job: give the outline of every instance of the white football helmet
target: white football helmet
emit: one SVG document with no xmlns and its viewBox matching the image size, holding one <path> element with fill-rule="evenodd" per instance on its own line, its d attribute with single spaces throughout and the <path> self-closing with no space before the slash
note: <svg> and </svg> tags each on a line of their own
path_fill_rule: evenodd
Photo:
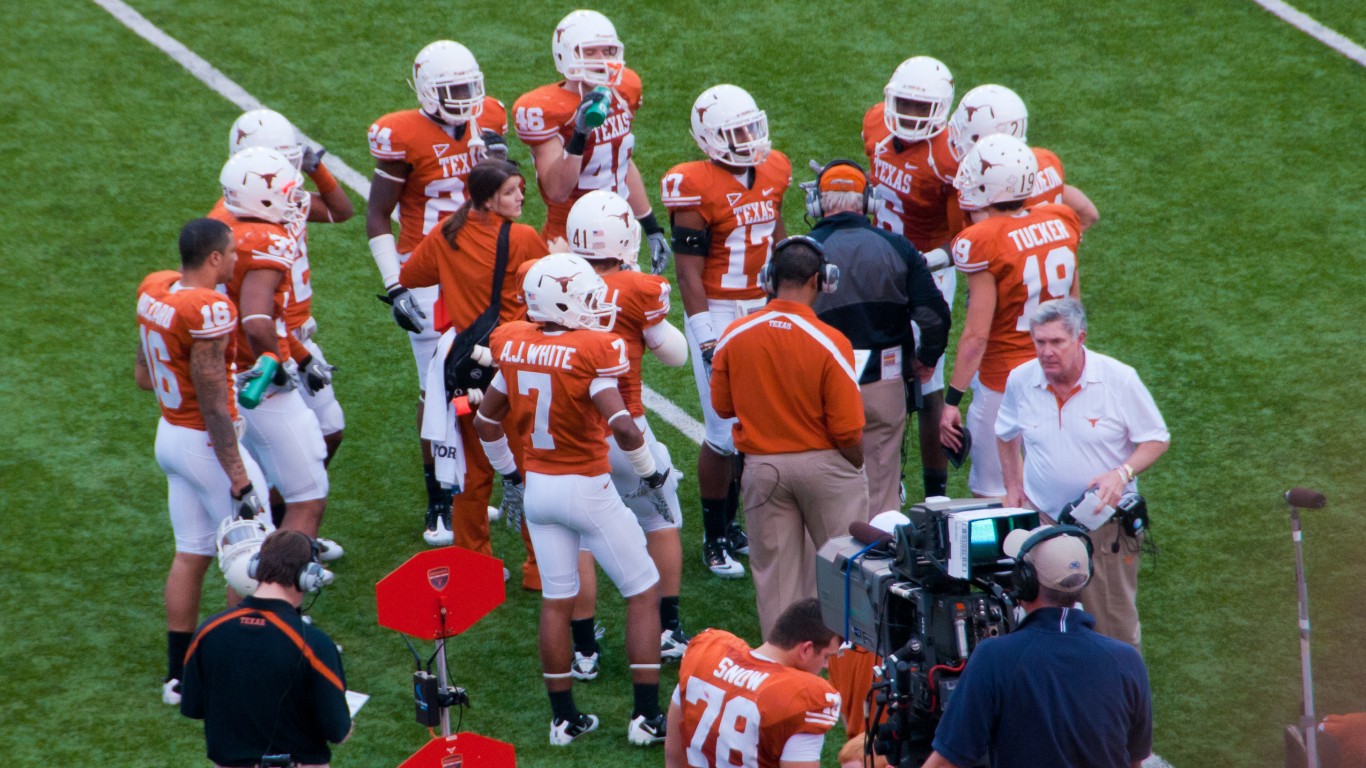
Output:
<svg viewBox="0 0 1366 768">
<path fill-rule="evenodd" d="M 987 136 L 995 134 L 1007 134 L 1027 142 L 1027 110 L 1023 101 L 1015 92 L 1004 86 L 992 84 L 975 87 L 963 96 L 948 122 L 948 138 L 950 150 L 955 160 L 961 161 L 979 140 Z"/>
<path fill-rule="evenodd" d="M 584 82 L 594 86 L 614 86 L 620 83 L 624 67 L 624 45 L 618 37 L 613 24 L 601 13 L 589 10 L 576 10 L 567 15 L 556 27 L 552 40 L 552 52 L 557 70 L 569 81 Z M 583 49 L 595 46 L 610 46 L 615 48 L 604 57 L 587 57 Z"/>
<path fill-rule="evenodd" d="M 220 174 L 225 207 L 236 216 L 255 218 L 287 226 L 297 226 L 305 218 L 310 196 L 303 186 L 304 179 L 300 171 L 283 155 L 276 150 L 264 147 L 249 147 L 234 155 L 226 162 Z"/>
<path fill-rule="evenodd" d="M 258 581 L 249 575 L 249 563 L 259 551 L 266 537 L 273 530 L 265 521 L 258 519 L 245 519 L 235 516 L 224 519 L 220 525 L 217 537 L 217 548 L 218 562 L 229 586 L 241 596 L 253 595 L 258 586 Z"/>
<path fill-rule="evenodd" d="M 296 169 L 300 168 L 304 152 L 303 138 L 288 119 L 279 113 L 268 109 L 259 109 L 245 112 L 232 125 L 229 138 L 229 157 L 248 147 L 266 147 L 276 150 L 286 157 Z"/>
<path fill-rule="evenodd" d="M 755 101 L 745 90 L 733 85 L 723 84 L 707 89 L 694 102 L 691 118 L 691 133 L 699 147 L 713 160 L 733 166 L 750 167 L 759 165 L 766 159 L 771 149 L 766 113 L 759 109 Z"/>
<path fill-rule="evenodd" d="M 917 56 L 908 59 L 898 66 L 884 90 L 885 100 L 884 122 L 889 131 L 904 141 L 919 141 L 933 137 L 945 128 L 954 96 L 954 81 L 948 68 L 937 59 L 927 56 Z"/>
<path fill-rule="evenodd" d="M 994 134 L 979 141 L 961 162 L 954 181 L 961 209 L 968 211 L 979 210 L 993 204 L 1026 199 L 1032 195 L 1038 168 L 1037 160 L 1032 150 L 1021 140 L 1007 134 Z"/>
<path fill-rule="evenodd" d="M 587 260 L 619 260 L 627 269 L 636 269 L 642 230 L 627 201 L 614 192 L 594 189 L 576 201 L 567 216 L 566 228 L 571 253 Z"/>
<path fill-rule="evenodd" d="M 462 125 L 482 115 L 485 95 L 483 75 L 475 58 L 465 46 L 451 40 L 441 40 L 429 44 L 420 51 L 414 61 L 412 83 L 422 109 L 425 113 L 450 125 Z"/>
<path fill-rule="evenodd" d="M 543 257 L 532 266 L 524 279 L 523 288 L 529 319 L 535 322 L 555 323 L 567 328 L 609 331 L 614 325 L 618 307 L 605 301 L 607 287 L 602 279 L 582 257 L 566 253 L 557 253 Z"/>
</svg>

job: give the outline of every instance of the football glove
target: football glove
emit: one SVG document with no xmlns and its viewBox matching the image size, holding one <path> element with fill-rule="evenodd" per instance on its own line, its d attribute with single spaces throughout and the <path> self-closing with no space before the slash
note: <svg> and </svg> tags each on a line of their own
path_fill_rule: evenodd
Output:
<svg viewBox="0 0 1366 768">
<path fill-rule="evenodd" d="M 667 522 L 674 523 L 675 519 L 669 507 L 664 489 L 665 484 L 672 469 L 667 469 L 662 472 L 657 471 L 648 477 L 641 478 L 641 482 L 637 489 L 625 495 L 625 498 L 643 498 L 647 500 L 658 514 Z"/>
<path fill-rule="evenodd" d="M 708 376 L 710 376 L 711 367 L 713 362 L 714 353 L 717 342 L 718 341 L 714 339 L 699 342 L 699 349 L 702 361 L 707 367 Z"/>
<path fill-rule="evenodd" d="M 332 373 L 336 368 L 310 355 L 302 361 L 300 372 L 300 379 L 307 392 L 311 395 L 317 394 L 320 390 L 330 385 L 332 381 Z"/>
<path fill-rule="evenodd" d="M 646 237 L 651 253 L 651 264 L 652 274 L 658 275 L 663 274 L 669 265 L 673 254 L 669 241 L 653 212 L 648 212 L 637 219 Z"/>
<path fill-rule="evenodd" d="M 519 473 L 502 476 L 502 499 L 499 507 L 508 528 L 515 531 L 520 531 L 524 514 L 524 504 L 525 484 Z"/>
<path fill-rule="evenodd" d="M 304 150 L 300 166 L 300 170 L 304 173 L 310 175 L 316 173 L 326 152 L 325 148 L 319 147 L 316 151 L 311 147 L 306 146 Z"/>
<path fill-rule="evenodd" d="M 592 89 L 584 95 L 576 110 L 574 118 L 574 129 L 576 133 L 586 135 L 592 131 L 593 127 L 588 124 L 587 117 L 589 110 L 600 103 L 609 100 L 608 94 L 596 89 Z M 611 110 L 610 103 L 606 108 L 609 115 Z"/>
<path fill-rule="evenodd" d="M 391 306 L 394 318 L 399 327 L 410 333 L 421 333 L 425 328 L 423 321 L 427 316 L 423 313 L 411 291 L 401 285 L 395 284 L 387 288 L 387 295 L 380 295 L 376 297 L 382 302 Z"/>
<path fill-rule="evenodd" d="M 508 147 L 504 136 L 490 129 L 484 129 L 481 133 L 481 138 L 485 145 L 485 157 L 506 161 L 508 158 Z"/>
<path fill-rule="evenodd" d="M 272 519 L 269 508 L 265 506 L 250 482 L 238 492 L 232 494 L 236 516 L 243 519 L 258 519 L 265 523 L 267 527 L 273 527 Z"/>
<path fill-rule="evenodd" d="M 273 384 L 285 391 L 293 389 L 297 386 L 297 367 L 292 359 L 278 366 L 272 380 Z M 253 367 L 235 375 L 236 389 L 240 392 L 250 382 L 262 376 L 264 371 L 257 367 Z"/>
</svg>

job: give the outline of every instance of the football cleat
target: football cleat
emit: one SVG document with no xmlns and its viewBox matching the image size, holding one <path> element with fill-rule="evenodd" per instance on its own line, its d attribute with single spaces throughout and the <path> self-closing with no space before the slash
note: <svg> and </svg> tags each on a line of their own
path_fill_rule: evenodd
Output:
<svg viewBox="0 0 1366 768">
<path fill-rule="evenodd" d="M 318 546 L 319 558 L 320 562 L 331 562 L 339 559 L 344 555 L 344 550 L 338 543 L 333 540 L 317 536 L 316 541 Z"/>
<path fill-rule="evenodd" d="M 686 651 L 690 639 L 680 626 L 672 629 L 664 629 L 661 636 L 661 660 L 665 662 L 680 660 Z"/>
<path fill-rule="evenodd" d="M 732 559 L 728 547 L 728 541 L 723 537 L 716 540 L 704 540 L 703 553 L 704 562 L 713 574 L 723 578 L 732 579 L 742 578 L 745 573 L 744 566 Z"/>
<path fill-rule="evenodd" d="M 581 713 L 571 720 L 553 719 L 550 728 L 549 740 L 552 746 L 564 746 L 569 744 L 578 737 L 595 730 L 599 723 L 599 719 L 594 715 Z"/>
<path fill-rule="evenodd" d="M 628 726 L 628 740 L 632 745 L 647 746 L 664 742 L 666 735 L 666 717 L 661 713 L 652 718 L 647 718 L 643 715 L 635 715 Z"/>
<path fill-rule="evenodd" d="M 733 521 L 727 526 L 726 538 L 728 551 L 733 555 L 738 555 L 749 556 L 749 543 L 747 533 L 738 521 Z"/>
<path fill-rule="evenodd" d="M 423 535 L 424 540 L 429 546 L 436 547 L 453 545 L 454 538 L 451 526 L 451 508 L 449 504 L 434 504 L 429 506 L 426 513 L 425 528 Z"/>
<path fill-rule="evenodd" d="M 173 706 L 179 706 L 181 702 L 182 697 L 180 689 L 181 685 L 180 680 L 173 678 L 169 678 L 164 681 L 162 692 L 162 699 L 165 704 Z"/>
<path fill-rule="evenodd" d="M 575 658 L 571 666 L 571 674 L 575 680 L 590 681 L 598 676 L 600 669 L 600 652 L 595 652 L 590 655 L 585 655 L 575 650 Z"/>
</svg>

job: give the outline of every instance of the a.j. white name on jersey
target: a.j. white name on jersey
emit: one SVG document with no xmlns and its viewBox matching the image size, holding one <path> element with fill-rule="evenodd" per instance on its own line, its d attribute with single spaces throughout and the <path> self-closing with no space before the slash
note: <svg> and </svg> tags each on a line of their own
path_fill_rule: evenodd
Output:
<svg viewBox="0 0 1366 768">
<path fill-rule="evenodd" d="M 554 344 L 536 344 L 523 341 L 519 342 L 508 341 L 505 344 L 499 359 L 504 362 L 564 369 L 570 371 L 573 367 L 572 357 L 577 348 Z"/>
</svg>

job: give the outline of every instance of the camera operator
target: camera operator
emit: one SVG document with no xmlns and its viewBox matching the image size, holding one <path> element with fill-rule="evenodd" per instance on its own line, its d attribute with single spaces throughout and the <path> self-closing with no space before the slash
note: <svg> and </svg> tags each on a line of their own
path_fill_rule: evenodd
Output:
<svg viewBox="0 0 1366 768">
<path fill-rule="evenodd" d="M 1170 436 L 1159 410 L 1133 368 L 1085 347 L 1087 316 L 1077 300 L 1066 299 L 1042 303 L 1029 314 L 1030 332 L 1038 357 L 1017 367 L 1009 376 L 995 427 L 1006 490 L 1006 505 L 1031 507 L 1056 521 L 1065 506 L 1093 487 L 1101 504 L 1115 506 L 1123 493 L 1137 490 L 1136 477 L 1150 466 L 1168 449 Z M 1127 535 L 1114 518 L 1091 534 L 1097 546 L 1092 583 L 1078 598 L 1095 617 L 1098 632 L 1139 647 L 1141 636 L 1136 600 L 1141 535 Z"/>
<path fill-rule="evenodd" d="M 1042 526 L 1031 531 L 1013 530 L 1004 542 L 1004 554 L 1018 559 L 1013 579 L 1027 616 L 1011 634 L 983 641 L 971 655 L 935 733 L 932 753 L 924 768 L 967 768 L 988 757 L 992 768 L 1036 767 L 1138 768 L 1151 752 L 1151 703 L 1146 667 L 1135 648 L 1093 631 L 1094 618 L 1075 606 L 1078 594 L 1090 579 L 1090 545 L 1081 529 L 1070 526 Z"/>
<path fill-rule="evenodd" d="M 928 385 L 946 346 L 951 322 L 949 308 L 918 251 L 902 236 L 874 227 L 868 219 L 869 183 L 862 169 L 851 162 L 836 160 L 825 167 L 816 180 L 821 217 L 809 236 L 824 245 L 826 261 L 839 267 L 842 278 L 834 292 L 819 294 L 813 306 L 819 318 L 844 334 L 854 346 L 866 422 L 863 441 L 869 490 L 868 517 L 901 506 L 902 449 L 907 417 L 907 386 Z M 946 460 L 939 447 L 936 432 L 932 446 L 922 446 L 924 496 L 944 495 L 947 481 Z M 919 327 L 918 350 L 912 331 L 912 319 Z"/>
<path fill-rule="evenodd" d="M 208 758 L 217 766 L 253 766 L 282 765 L 300 768 L 325 768 L 331 757 L 327 742 L 340 743 L 349 736 L 352 724 L 346 700 L 344 676 L 337 647 L 322 630 L 303 622 L 300 607 L 305 589 L 317 589 L 323 578 L 316 542 L 301 532 L 283 529 L 271 533 L 262 544 L 251 574 L 260 586 L 235 607 L 211 617 L 197 630 L 185 659 L 181 711 L 187 717 L 204 720 Z"/>
</svg>

